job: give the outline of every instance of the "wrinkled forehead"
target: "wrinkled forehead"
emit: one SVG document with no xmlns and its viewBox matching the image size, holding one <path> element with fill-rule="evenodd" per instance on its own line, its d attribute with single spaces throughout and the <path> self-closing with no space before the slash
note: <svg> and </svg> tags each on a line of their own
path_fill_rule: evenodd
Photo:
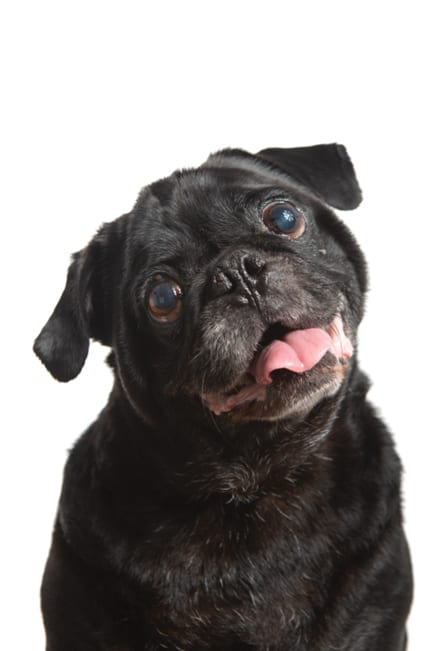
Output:
<svg viewBox="0 0 434 651">
<path fill-rule="evenodd" d="M 188 252 L 194 250 L 196 260 L 201 254 L 208 259 L 211 252 L 216 253 L 237 241 L 257 232 L 258 225 L 256 216 L 259 206 L 269 198 L 284 194 L 296 201 L 306 202 L 307 196 L 300 186 L 285 175 L 254 162 L 234 159 L 222 160 L 214 155 L 201 168 L 178 172 L 145 188 L 139 198 L 136 208 L 136 236 L 146 252 L 148 264 L 153 266 L 159 263 L 180 264 L 188 257 Z"/>
</svg>

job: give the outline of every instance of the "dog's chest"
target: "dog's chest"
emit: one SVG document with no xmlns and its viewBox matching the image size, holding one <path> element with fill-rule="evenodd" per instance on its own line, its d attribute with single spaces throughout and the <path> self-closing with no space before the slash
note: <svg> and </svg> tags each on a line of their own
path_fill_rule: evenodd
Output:
<svg viewBox="0 0 434 651">
<path fill-rule="evenodd" d="M 325 535 L 320 537 L 311 528 L 308 541 L 300 532 L 296 507 L 290 508 L 281 498 L 270 496 L 255 504 L 219 504 L 213 508 L 203 509 L 189 520 L 183 514 L 181 527 L 160 524 L 159 530 L 155 532 L 154 542 L 136 549 L 134 553 L 134 570 L 152 596 L 144 610 L 145 618 L 151 620 L 156 628 L 170 639 L 178 639 L 182 649 L 182 631 L 187 628 L 194 640 L 209 640 L 221 630 L 229 631 L 229 637 L 249 643 L 262 644 L 258 648 L 279 648 L 280 639 L 294 639 L 294 648 L 304 648 L 299 645 L 309 629 L 313 606 L 321 607 L 322 585 L 329 571 L 329 563 L 324 560 Z"/>
</svg>

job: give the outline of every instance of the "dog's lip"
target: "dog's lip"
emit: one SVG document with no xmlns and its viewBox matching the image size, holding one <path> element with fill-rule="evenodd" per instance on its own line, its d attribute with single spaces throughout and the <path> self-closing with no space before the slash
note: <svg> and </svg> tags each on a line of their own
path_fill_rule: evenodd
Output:
<svg viewBox="0 0 434 651">
<path fill-rule="evenodd" d="M 266 386 L 256 383 L 254 377 L 249 373 L 245 373 L 234 388 L 228 392 L 218 393 L 204 393 L 201 397 L 205 405 L 214 413 L 218 415 L 232 411 L 235 408 L 246 403 L 265 399 L 267 390 Z"/>
<path fill-rule="evenodd" d="M 337 359 L 344 360 L 351 357 L 353 353 L 353 348 L 350 340 L 345 333 L 341 315 L 337 314 L 329 324 L 322 328 L 310 328 L 298 330 L 291 330 L 280 323 L 268 328 L 258 345 L 257 350 L 248 369 L 230 391 L 219 393 L 204 393 L 201 397 L 206 406 L 217 415 L 231 411 L 235 408 L 248 402 L 265 399 L 268 386 L 273 383 L 272 372 L 278 370 L 286 370 L 293 373 L 302 374 L 307 372 L 315 367 L 328 351 Z M 267 341 L 267 332 L 274 329 L 277 336 Z"/>
</svg>

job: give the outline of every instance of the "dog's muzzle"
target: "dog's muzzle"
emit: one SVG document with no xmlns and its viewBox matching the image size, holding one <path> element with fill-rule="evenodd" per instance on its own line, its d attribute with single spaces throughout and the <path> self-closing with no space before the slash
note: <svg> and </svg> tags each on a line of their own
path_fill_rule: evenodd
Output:
<svg viewBox="0 0 434 651">
<path fill-rule="evenodd" d="M 329 351 L 337 360 L 344 360 L 350 358 L 353 353 L 353 347 L 350 340 L 345 333 L 341 316 L 337 315 L 326 328 L 312 328 L 289 331 L 278 339 L 273 339 L 256 353 L 247 371 L 248 383 L 237 391 L 227 394 L 211 393 L 203 394 L 202 398 L 207 407 L 217 415 L 228 412 L 245 403 L 265 399 L 267 385 L 271 385 L 273 381 L 272 372 L 280 370 L 284 370 L 298 374 L 303 374 L 313 369 Z"/>
</svg>

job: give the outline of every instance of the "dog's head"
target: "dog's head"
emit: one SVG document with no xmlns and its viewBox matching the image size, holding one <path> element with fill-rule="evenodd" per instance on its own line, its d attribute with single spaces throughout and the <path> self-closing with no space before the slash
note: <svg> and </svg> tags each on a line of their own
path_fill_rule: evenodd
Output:
<svg viewBox="0 0 434 651">
<path fill-rule="evenodd" d="M 164 415 L 180 406 L 232 420 L 275 420 L 306 413 L 324 399 L 337 393 L 352 362 L 357 327 L 362 315 L 366 278 L 364 259 L 352 235 L 330 208 L 353 209 L 362 199 L 353 168 L 344 146 L 324 145 L 308 148 L 263 150 L 254 156 L 240 150 L 225 150 L 211 156 L 200 168 L 178 172 L 143 189 L 131 213 L 103 226 L 88 246 L 73 257 L 64 291 L 52 315 L 34 344 L 37 354 L 57 380 L 67 381 L 79 374 L 87 355 L 90 337 L 112 348 L 116 376 L 136 410 L 142 413 L 157 406 Z"/>
</svg>

